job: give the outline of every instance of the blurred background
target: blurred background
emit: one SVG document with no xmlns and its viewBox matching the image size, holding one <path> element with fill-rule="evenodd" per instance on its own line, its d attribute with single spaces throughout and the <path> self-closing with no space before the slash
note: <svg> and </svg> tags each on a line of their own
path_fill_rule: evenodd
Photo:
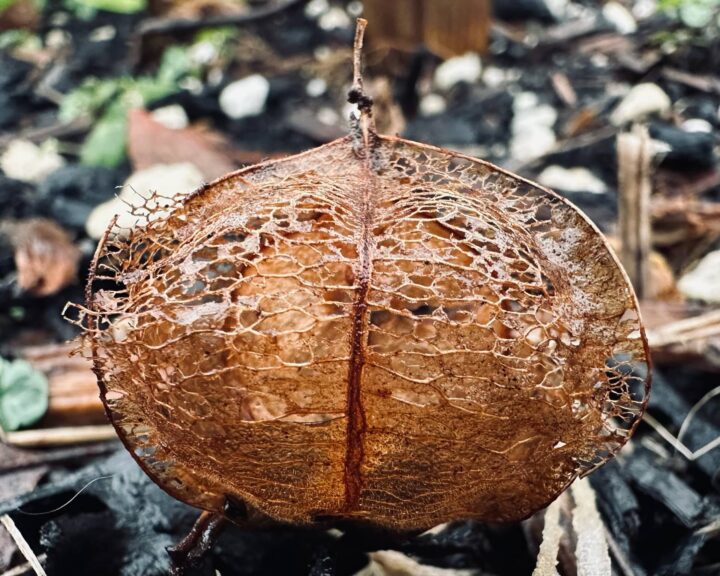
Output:
<svg viewBox="0 0 720 576">
<path fill-rule="evenodd" d="M 579 206 L 611 240 L 638 292 L 655 364 L 649 410 L 629 448 L 590 478 L 597 520 L 585 533 L 576 521 L 577 495 L 564 497 L 556 521 L 563 530 L 558 553 L 560 574 L 720 575 L 720 327 L 720 0 L 364 0 L 0 0 L 0 520 L 0 575 L 40 574 L 151 575 L 167 573 L 166 546 L 180 539 L 196 512 L 164 495 L 134 465 L 107 424 L 90 366 L 81 356 L 67 357 L 79 330 L 61 317 L 66 301 L 82 302 L 87 269 L 98 242 L 113 215 L 131 226 L 130 207 L 152 190 L 178 197 L 236 168 L 311 148 L 347 134 L 354 20 L 361 15 L 369 20 L 365 51 L 367 91 L 374 97 L 378 130 L 484 158 L 553 189 Z M 466 521 L 397 544 L 393 550 L 364 555 L 369 545 L 347 535 L 283 531 L 267 535 L 228 531 L 196 574 L 340 575 L 357 574 L 442 576 L 556 574 L 539 549 L 546 520 L 542 513 L 522 523 L 496 527 Z M 589 571 L 576 543 L 584 536 L 594 542 L 600 571 Z M 95 481 L 67 506 L 53 512 L 90 481 Z"/>
</svg>

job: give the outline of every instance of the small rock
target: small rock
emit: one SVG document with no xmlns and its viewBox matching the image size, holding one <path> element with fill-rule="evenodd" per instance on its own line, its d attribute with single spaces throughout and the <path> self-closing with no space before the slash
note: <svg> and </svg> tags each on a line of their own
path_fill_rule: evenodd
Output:
<svg viewBox="0 0 720 576">
<path fill-rule="evenodd" d="M 82 230 L 87 219 L 94 207 L 112 198 L 116 191 L 116 186 L 122 182 L 122 177 L 114 170 L 102 167 L 87 166 L 79 164 L 72 164 L 63 167 L 50 174 L 40 185 L 37 192 L 39 208 L 42 214 L 50 217 L 67 227 L 78 230 Z"/>
<path fill-rule="evenodd" d="M 35 211 L 35 206 L 36 200 L 34 187 L 26 182 L 10 178 L 0 173 L 0 205 L 3 217 L 10 218 L 23 218 L 31 216 Z"/>
<path fill-rule="evenodd" d="M 333 6 L 319 17 L 318 24 L 321 29 L 328 31 L 336 29 L 347 28 L 351 26 L 352 22 L 350 17 L 341 7 Z"/>
<path fill-rule="evenodd" d="M 306 17 L 312 19 L 316 19 L 329 10 L 330 6 L 328 0 L 310 0 L 305 6 L 304 13 Z"/>
<path fill-rule="evenodd" d="M 160 124 L 167 128 L 177 130 L 186 128 L 189 124 L 189 120 L 184 108 L 178 104 L 174 104 L 155 109 L 151 114 L 152 118 Z"/>
<path fill-rule="evenodd" d="M 407 125 L 404 135 L 407 139 L 423 142 L 428 142 L 442 146 L 450 146 L 454 148 L 473 146 L 477 144 L 477 135 L 475 127 L 467 119 L 446 112 L 446 113 L 429 117 L 418 116 Z"/>
<path fill-rule="evenodd" d="M 658 86 L 652 83 L 643 83 L 635 86 L 630 91 L 614 110 L 611 116 L 611 121 L 614 125 L 619 126 L 652 114 L 665 114 L 670 111 L 672 104 L 670 99 L 666 93 Z"/>
<path fill-rule="evenodd" d="M 490 66 L 483 71 L 482 78 L 484 82 L 488 87 L 495 88 L 500 86 L 507 81 L 507 75 L 506 71 L 500 68 L 494 66 Z"/>
<path fill-rule="evenodd" d="M 534 159 L 545 155 L 555 146 L 556 136 L 553 127 L 557 119 L 557 112 L 550 104 L 540 104 L 537 95 L 531 92 L 523 92 L 516 95 L 513 104 L 513 119 L 511 125 L 511 130 L 513 135 L 510 145 L 510 155 L 514 158 L 525 161 Z"/>
<path fill-rule="evenodd" d="M 554 189 L 571 192 L 587 192 L 597 194 L 602 194 L 607 192 L 607 187 L 604 182 L 587 169 L 582 167 L 567 168 L 557 165 L 547 166 L 538 177 L 538 181 L 545 186 Z"/>
<path fill-rule="evenodd" d="M 354 0 L 349 2 L 347 6 L 347 10 L 350 15 L 355 18 L 361 16 L 363 9 L 363 3 L 359 0 Z"/>
<path fill-rule="evenodd" d="M 148 216 L 148 210 L 155 209 L 148 219 L 152 221 L 165 216 L 168 211 L 156 209 L 173 205 L 180 199 L 192 192 L 204 183 L 203 174 L 189 162 L 169 165 L 159 165 L 134 173 L 125 183 L 119 196 L 96 207 L 90 215 L 86 223 L 86 232 L 91 238 L 98 239 L 102 237 L 112 218 L 118 214 L 117 226 L 121 228 L 132 229 L 143 216 Z M 134 206 L 138 213 L 132 215 L 130 206 Z M 158 195 L 148 202 L 148 200 L 154 194 Z"/>
<path fill-rule="evenodd" d="M 637 0 L 633 3 L 632 12 L 635 17 L 640 20 L 644 20 L 654 15 L 657 11 L 657 0 Z"/>
<path fill-rule="evenodd" d="M 614 1 L 610 1 L 603 6 L 602 11 L 602 15 L 608 23 L 609 23 L 621 34 L 632 34 L 637 32 L 637 23 L 632 13 L 624 6 L 618 2 Z"/>
<path fill-rule="evenodd" d="M 88 38 L 91 42 L 105 42 L 113 39 L 117 36 L 117 31 L 115 27 L 111 25 L 106 25 L 97 28 L 93 30 L 90 34 Z"/>
<path fill-rule="evenodd" d="M 475 53 L 467 53 L 467 54 L 449 59 L 442 63 L 436 70 L 434 76 L 434 82 L 437 87 L 442 90 L 448 90 L 459 82 L 474 83 L 480 79 L 482 70 L 482 64 L 479 55 Z"/>
<path fill-rule="evenodd" d="M 49 140 L 39 146 L 24 140 L 13 140 L 0 159 L 0 168 L 8 177 L 27 182 L 40 182 L 51 173 L 64 165 L 65 161 L 57 152 L 57 142 Z"/>
<path fill-rule="evenodd" d="M 713 127 L 711 123 L 706 120 L 698 118 L 693 118 L 684 121 L 681 125 L 682 129 L 687 132 L 713 133 Z"/>
<path fill-rule="evenodd" d="M 720 303 L 720 249 L 706 254 L 694 268 L 681 277 L 678 283 L 679 290 L 688 298 L 715 303 Z"/>
<path fill-rule="evenodd" d="M 435 93 L 431 93 L 424 96 L 419 103 L 419 111 L 422 116 L 430 116 L 443 113 L 446 110 L 447 106 L 446 100 L 440 95 Z"/>
<path fill-rule="evenodd" d="M 536 20 L 547 23 L 555 22 L 564 12 L 567 6 L 567 0 L 515 0 L 507 1 L 493 2 L 493 11 L 495 16 L 501 20 L 512 21 L 519 21 Z"/>
<path fill-rule="evenodd" d="M 321 96 L 326 93 L 328 87 L 327 83 L 324 79 L 320 78 L 313 78 L 307 83 L 306 88 L 306 94 L 311 97 L 315 98 Z"/>
<path fill-rule="evenodd" d="M 317 119 L 323 124 L 331 126 L 336 126 L 340 124 L 341 120 L 340 116 L 337 111 L 329 107 L 324 107 L 317 111 Z"/>
<path fill-rule="evenodd" d="M 555 133 L 551 128 L 543 127 L 538 127 L 533 130 L 518 134 L 513 137 L 510 143 L 510 154 L 513 158 L 524 161 L 532 160 L 544 156 L 553 149 L 557 141 Z"/>
<path fill-rule="evenodd" d="M 715 150 L 715 139 L 712 133 L 701 131 L 687 131 L 668 124 L 654 122 L 650 124 L 649 132 L 654 141 L 665 145 L 662 160 L 662 165 L 681 171 L 689 171 L 712 168 L 716 164 Z"/>
<path fill-rule="evenodd" d="M 227 116 L 233 119 L 238 119 L 246 117 L 259 115 L 264 111 L 267 99 L 270 89 L 270 83 L 265 77 L 259 74 L 254 74 L 232 83 L 225 87 L 221 93 L 219 99 L 219 103 L 222 110 Z"/>
</svg>

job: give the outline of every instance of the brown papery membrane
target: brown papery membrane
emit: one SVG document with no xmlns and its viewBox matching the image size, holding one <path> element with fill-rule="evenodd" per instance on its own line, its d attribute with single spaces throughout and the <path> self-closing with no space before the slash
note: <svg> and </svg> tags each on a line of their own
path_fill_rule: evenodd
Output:
<svg viewBox="0 0 720 576">
<path fill-rule="evenodd" d="M 173 206 L 153 196 L 137 213 L 143 222 L 132 230 L 112 229 L 99 248 L 88 292 L 88 306 L 79 310 L 107 409 L 120 437 L 152 479 L 177 499 L 223 515 L 227 500 L 244 503 L 249 515 L 302 526 L 335 520 L 360 521 L 395 530 L 423 529 L 453 519 L 516 521 L 547 505 L 575 479 L 610 458 L 628 439 L 644 411 L 649 383 L 648 349 L 631 285 L 601 234 L 579 210 L 554 193 L 482 161 L 437 148 L 363 131 L 300 155 L 238 171 L 216 181 Z"/>
</svg>

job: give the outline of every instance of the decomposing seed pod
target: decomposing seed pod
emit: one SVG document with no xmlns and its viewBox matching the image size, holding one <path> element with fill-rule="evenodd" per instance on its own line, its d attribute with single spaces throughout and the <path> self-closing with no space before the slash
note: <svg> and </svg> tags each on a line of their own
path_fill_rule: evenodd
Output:
<svg viewBox="0 0 720 576">
<path fill-rule="evenodd" d="M 547 505 L 576 478 L 611 457 L 627 441 L 643 413 L 649 385 L 648 349 L 632 287 L 602 235 L 578 209 L 556 194 L 491 164 L 443 149 L 374 133 L 370 101 L 361 88 L 358 40 L 352 98 L 361 110 L 350 135 L 305 153 L 243 169 L 217 180 L 170 208 L 150 199 L 143 224 L 121 234 L 110 230 L 98 249 L 83 316 L 103 399 L 120 437 L 149 476 L 174 497 L 217 515 L 227 515 L 229 501 L 247 522 L 275 522 L 299 525 L 353 521 L 395 530 L 423 529 L 453 519 L 516 521 Z"/>
</svg>

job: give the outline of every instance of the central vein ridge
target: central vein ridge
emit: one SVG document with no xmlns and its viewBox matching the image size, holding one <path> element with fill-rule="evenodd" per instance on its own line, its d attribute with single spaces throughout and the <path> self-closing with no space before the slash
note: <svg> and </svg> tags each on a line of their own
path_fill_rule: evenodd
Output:
<svg viewBox="0 0 720 576">
<path fill-rule="evenodd" d="M 368 294 L 370 289 L 372 270 L 372 222 L 374 215 L 371 201 L 373 174 L 366 159 L 365 185 L 363 185 L 361 211 L 361 228 L 359 242 L 359 251 L 357 271 L 357 291 L 353 306 L 350 359 L 349 364 L 347 392 L 347 443 L 344 472 L 345 495 L 344 510 L 349 511 L 356 509 L 363 489 L 363 477 L 362 468 L 365 452 L 365 436 L 367 425 L 362 396 L 362 379 L 364 367 L 367 361 L 367 350 Z"/>
</svg>

